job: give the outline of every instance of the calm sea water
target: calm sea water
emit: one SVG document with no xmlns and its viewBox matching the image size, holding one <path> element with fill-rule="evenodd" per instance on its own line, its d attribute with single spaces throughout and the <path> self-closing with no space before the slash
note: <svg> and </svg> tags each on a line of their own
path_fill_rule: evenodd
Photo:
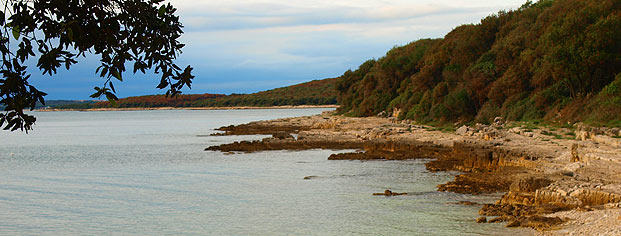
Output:
<svg viewBox="0 0 621 236">
<path fill-rule="evenodd" d="M 35 112 L 38 122 L 31 134 L 0 132 L 0 235 L 484 235 L 516 233 L 498 224 L 474 224 L 478 207 L 451 204 L 458 201 L 493 201 L 491 197 L 436 192 L 436 185 L 451 180 L 454 173 L 431 173 L 425 170 L 423 160 L 405 161 L 328 161 L 327 156 L 338 151 L 322 150 L 298 151 L 276 151 L 231 155 L 203 151 L 204 147 L 240 140 L 260 139 L 265 136 L 237 136 L 219 137 L 205 136 L 221 126 L 275 118 L 317 114 L 327 109 L 282 110 L 178 111 Z M 371 196 L 373 192 L 380 192 L 388 188 L 400 192 L 409 192 L 408 196 L 388 197 Z M 304 176 L 318 176 L 308 181 Z"/>
</svg>

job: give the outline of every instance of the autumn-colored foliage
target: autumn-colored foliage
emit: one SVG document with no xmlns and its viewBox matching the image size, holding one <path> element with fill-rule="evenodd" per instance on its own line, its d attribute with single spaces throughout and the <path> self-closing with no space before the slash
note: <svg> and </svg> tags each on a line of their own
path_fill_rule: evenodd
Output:
<svg viewBox="0 0 621 236">
<path fill-rule="evenodd" d="M 260 92 L 251 94 L 235 94 L 224 97 L 220 97 L 213 99 L 207 99 L 195 102 L 194 106 L 203 107 L 220 107 L 243 106 L 256 106 L 260 107 L 292 105 L 332 105 L 336 104 L 336 90 L 334 89 L 336 78 L 330 78 L 332 79 L 315 80 L 308 82 L 294 85 Z"/>
<path fill-rule="evenodd" d="M 93 104 L 92 108 L 108 108 L 112 107 L 125 108 L 156 107 L 187 107 L 191 106 L 194 102 L 202 100 L 216 98 L 226 96 L 221 94 L 191 94 L 187 95 L 180 95 L 176 97 L 168 97 L 164 95 L 155 95 L 141 96 L 131 97 L 120 99 L 114 104 L 107 101 Z"/>
<path fill-rule="evenodd" d="M 331 79 L 317 80 L 304 83 L 251 94 L 234 94 L 230 95 L 216 94 L 200 94 L 180 95 L 176 97 L 167 97 L 163 95 L 155 95 L 131 97 L 120 99 L 113 104 L 107 101 L 93 104 L 75 104 L 59 106 L 54 108 L 77 109 L 102 108 L 142 108 L 165 107 L 222 107 L 245 106 L 256 106 L 260 107 L 273 106 L 296 105 L 329 105 L 336 104 L 336 93 L 334 87 L 336 78 Z"/>
<path fill-rule="evenodd" d="M 385 111 L 389 114 L 395 110 L 400 110 L 399 117 L 425 122 L 489 122 L 499 115 L 512 120 L 546 119 L 553 121 L 577 121 L 581 120 L 604 124 L 621 120 L 621 105 L 614 102 L 621 98 L 617 90 L 621 69 L 621 0 L 542 0 L 536 3 L 528 2 L 518 9 L 488 16 L 475 25 L 463 25 L 456 28 L 441 39 L 424 39 L 391 50 L 382 58 L 365 62 L 357 70 L 345 72 L 336 83 L 341 113 L 358 116 L 370 116 Z M 592 115 L 601 113 L 606 115 Z"/>
</svg>

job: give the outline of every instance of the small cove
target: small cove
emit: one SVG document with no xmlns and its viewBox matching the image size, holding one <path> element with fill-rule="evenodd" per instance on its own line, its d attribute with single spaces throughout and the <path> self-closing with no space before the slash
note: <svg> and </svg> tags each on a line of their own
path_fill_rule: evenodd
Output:
<svg viewBox="0 0 621 236">
<path fill-rule="evenodd" d="M 436 185 L 451 180 L 454 173 L 429 173 L 424 166 L 425 160 L 397 161 L 327 161 L 329 154 L 340 152 L 331 150 L 277 151 L 230 155 L 203 151 L 204 147 L 240 140 L 259 139 L 264 136 L 205 136 L 220 126 L 276 118 L 316 114 L 328 109 L 236 110 L 219 111 L 201 110 L 73 112 L 35 112 L 38 119 L 36 129 L 29 134 L 0 133 L 0 234 L 7 235 L 37 234 L 42 235 L 88 234 L 139 235 L 149 234 L 162 235 L 493 235 L 519 232 L 499 224 L 475 224 L 478 206 L 451 204 L 460 201 L 491 202 L 495 197 L 436 192 Z M 382 197 L 370 195 L 388 188 L 400 192 L 409 192 L 408 196 Z"/>
</svg>

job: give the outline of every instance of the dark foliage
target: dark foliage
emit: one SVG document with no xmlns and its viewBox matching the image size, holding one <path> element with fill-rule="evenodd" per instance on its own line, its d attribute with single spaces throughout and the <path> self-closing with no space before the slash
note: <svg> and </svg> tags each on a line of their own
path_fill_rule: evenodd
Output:
<svg viewBox="0 0 621 236">
<path fill-rule="evenodd" d="M 24 109 L 34 109 L 37 102 L 44 104 L 45 93 L 30 85 L 28 80 L 30 76 L 26 71 L 26 61 L 37 57 L 37 67 L 45 74 L 54 75 L 60 67 L 68 69 L 81 57 L 96 55 L 100 58 L 101 64 L 96 71 L 104 80 L 103 86 L 95 88 L 94 98 L 104 96 L 111 101 L 117 100 L 113 80 L 122 81 L 127 62 L 133 63 L 133 73 L 140 72 L 144 73 L 151 69 L 161 74 L 160 82 L 157 87 L 161 89 L 168 88 L 167 95 L 178 95 L 182 87 L 190 87 L 192 78 L 190 66 L 183 69 L 173 63 L 183 46 L 178 40 L 182 33 L 182 27 L 178 17 L 174 15 L 176 9 L 169 4 L 163 4 L 161 0 L 65 0 L 27 1 L 5 0 L 0 13 L 0 24 L 2 30 L 0 40 L 0 51 L 2 55 L 0 87 L 0 105 L 5 105 L 4 112 L 0 114 L 0 127 L 4 126 L 4 130 L 31 130 L 36 118 L 24 113 Z"/>
<path fill-rule="evenodd" d="M 399 116 L 421 122 L 489 122 L 499 115 L 514 120 L 584 121 L 601 124 L 614 123 L 621 120 L 621 106 L 615 102 L 621 97 L 616 91 L 621 65 L 621 1 L 611 0 L 542 0 L 536 3 L 528 2 L 518 9 L 489 16 L 476 25 L 464 25 L 457 27 L 442 39 L 432 40 L 424 39 L 391 50 L 382 58 L 364 63 L 358 70 L 345 72 L 339 79 L 337 87 L 341 113 L 359 116 L 375 115 L 382 111 L 391 112 L 400 110 Z"/>
<path fill-rule="evenodd" d="M 192 104 L 197 101 L 226 96 L 221 94 L 192 94 L 188 95 L 180 95 L 175 97 L 171 97 L 163 95 L 156 95 L 140 96 L 124 98 L 120 99 L 114 103 L 107 101 L 92 104 L 87 108 L 144 108 L 167 107 L 188 107 Z M 87 109 L 83 107 L 80 108 L 73 106 L 63 106 L 60 108 L 66 108 Z"/>
<path fill-rule="evenodd" d="M 290 86 L 249 94 L 230 95 L 228 96 L 198 101 L 192 106 L 205 107 L 221 107 L 244 106 L 254 106 L 261 107 L 294 105 L 331 105 L 336 104 L 336 93 L 334 89 L 336 78 L 331 79 L 315 80 L 308 82 Z"/>
<path fill-rule="evenodd" d="M 116 103 L 106 102 L 101 102 L 94 104 L 76 104 L 60 106 L 54 108 L 67 109 L 111 108 L 140 108 L 163 107 L 224 107 L 247 106 L 265 107 L 274 106 L 297 105 L 329 105 L 336 104 L 336 93 L 334 87 L 336 79 L 332 79 L 316 80 L 304 83 L 251 94 L 233 94 L 228 96 L 217 94 L 187 95 L 180 95 L 174 98 L 158 95 L 131 97 L 120 99 Z"/>
</svg>

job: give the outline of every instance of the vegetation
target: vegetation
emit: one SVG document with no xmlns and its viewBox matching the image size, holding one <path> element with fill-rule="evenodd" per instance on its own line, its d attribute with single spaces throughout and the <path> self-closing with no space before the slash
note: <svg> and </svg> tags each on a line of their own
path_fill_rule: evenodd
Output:
<svg viewBox="0 0 621 236">
<path fill-rule="evenodd" d="M 44 98 L 46 94 L 29 84 L 27 68 L 30 59 L 37 59 L 37 68 L 45 74 L 54 75 L 61 66 L 68 69 L 81 57 L 93 55 L 100 57 L 101 64 L 96 71 L 104 80 L 102 87 L 95 87 L 94 98 L 104 96 L 111 101 L 117 100 L 112 80 L 122 81 L 127 62 L 133 62 L 133 73 L 153 70 L 161 75 L 160 82 L 157 87 L 161 89 L 168 88 L 167 95 L 177 95 L 183 87 L 189 87 L 193 78 L 190 66 L 182 69 L 173 62 L 184 47 L 178 40 L 182 33 L 182 27 L 178 16 L 174 15 L 176 9 L 169 4 L 163 4 L 163 0 L 33 0 L 29 1 L 13 0 L 3 0 L 3 8 L 0 12 L 0 52 L 2 59 L 0 66 L 0 105 L 5 105 L 4 112 L 0 113 L 0 126 L 7 130 L 29 130 L 36 120 L 33 116 L 24 113 L 24 109 L 35 109 L 37 102 L 45 104 Z"/>
<path fill-rule="evenodd" d="M 78 106 L 84 104 L 93 104 L 97 102 L 98 101 L 92 100 L 46 100 L 45 105 L 41 104 L 43 103 L 37 102 L 35 109 L 39 109 L 48 107 L 51 108 L 58 107 L 56 106 L 73 105 Z M 5 108 L 4 106 L 0 105 L 0 110 Z"/>
<path fill-rule="evenodd" d="M 70 104 L 53 107 L 60 109 L 81 109 L 104 108 L 125 108 L 168 107 L 188 107 L 196 101 L 208 99 L 225 96 L 220 94 L 192 94 L 190 95 L 181 95 L 174 97 L 163 95 L 154 95 L 130 97 L 121 99 L 115 102 L 105 101 L 87 104 Z"/>
<path fill-rule="evenodd" d="M 108 101 L 91 104 L 75 104 L 59 106 L 54 108 L 67 109 L 111 108 L 137 108 L 160 107 L 218 107 L 251 106 L 263 107 L 270 106 L 297 105 L 323 105 L 336 104 L 336 93 L 334 88 L 336 79 L 332 79 L 316 80 L 304 83 L 251 94 L 234 94 L 226 96 L 219 94 L 185 95 L 180 95 L 174 98 L 158 95 L 131 97 L 120 99 L 114 103 Z"/>
<path fill-rule="evenodd" d="M 203 107 L 220 107 L 243 106 L 256 106 L 260 107 L 271 106 L 296 105 L 331 105 L 336 104 L 336 95 L 335 86 L 336 78 L 330 78 L 332 79 L 317 80 L 290 86 L 260 92 L 251 94 L 246 94 L 238 95 L 234 94 L 228 96 L 198 101 L 192 106 Z"/>
<path fill-rule="evenodd" d="M 400 119 L 411 119 L 423 123 L 447 124 L 475 122 L 490 123 L 497 116 L 518 121 L 574 122 L 581 121 L 598 125 L 621 126 L 621 48 L 621 1 L 609 0 L 542 0 L 535 3 L 529 1 L 517 10 L 500 12 L 482 19 L 478 25 L 460 25 L 441 39 L 423 39 L 391 50 L 382 58 L 365 62 L 355 71 L 348 71 L 338 78 L 336 88 L 341 106 L 338 111 L 343 114 L 357 116 L 372 116 L 384 111 L 389 114 L 396 110 Z"/>
</svg>

